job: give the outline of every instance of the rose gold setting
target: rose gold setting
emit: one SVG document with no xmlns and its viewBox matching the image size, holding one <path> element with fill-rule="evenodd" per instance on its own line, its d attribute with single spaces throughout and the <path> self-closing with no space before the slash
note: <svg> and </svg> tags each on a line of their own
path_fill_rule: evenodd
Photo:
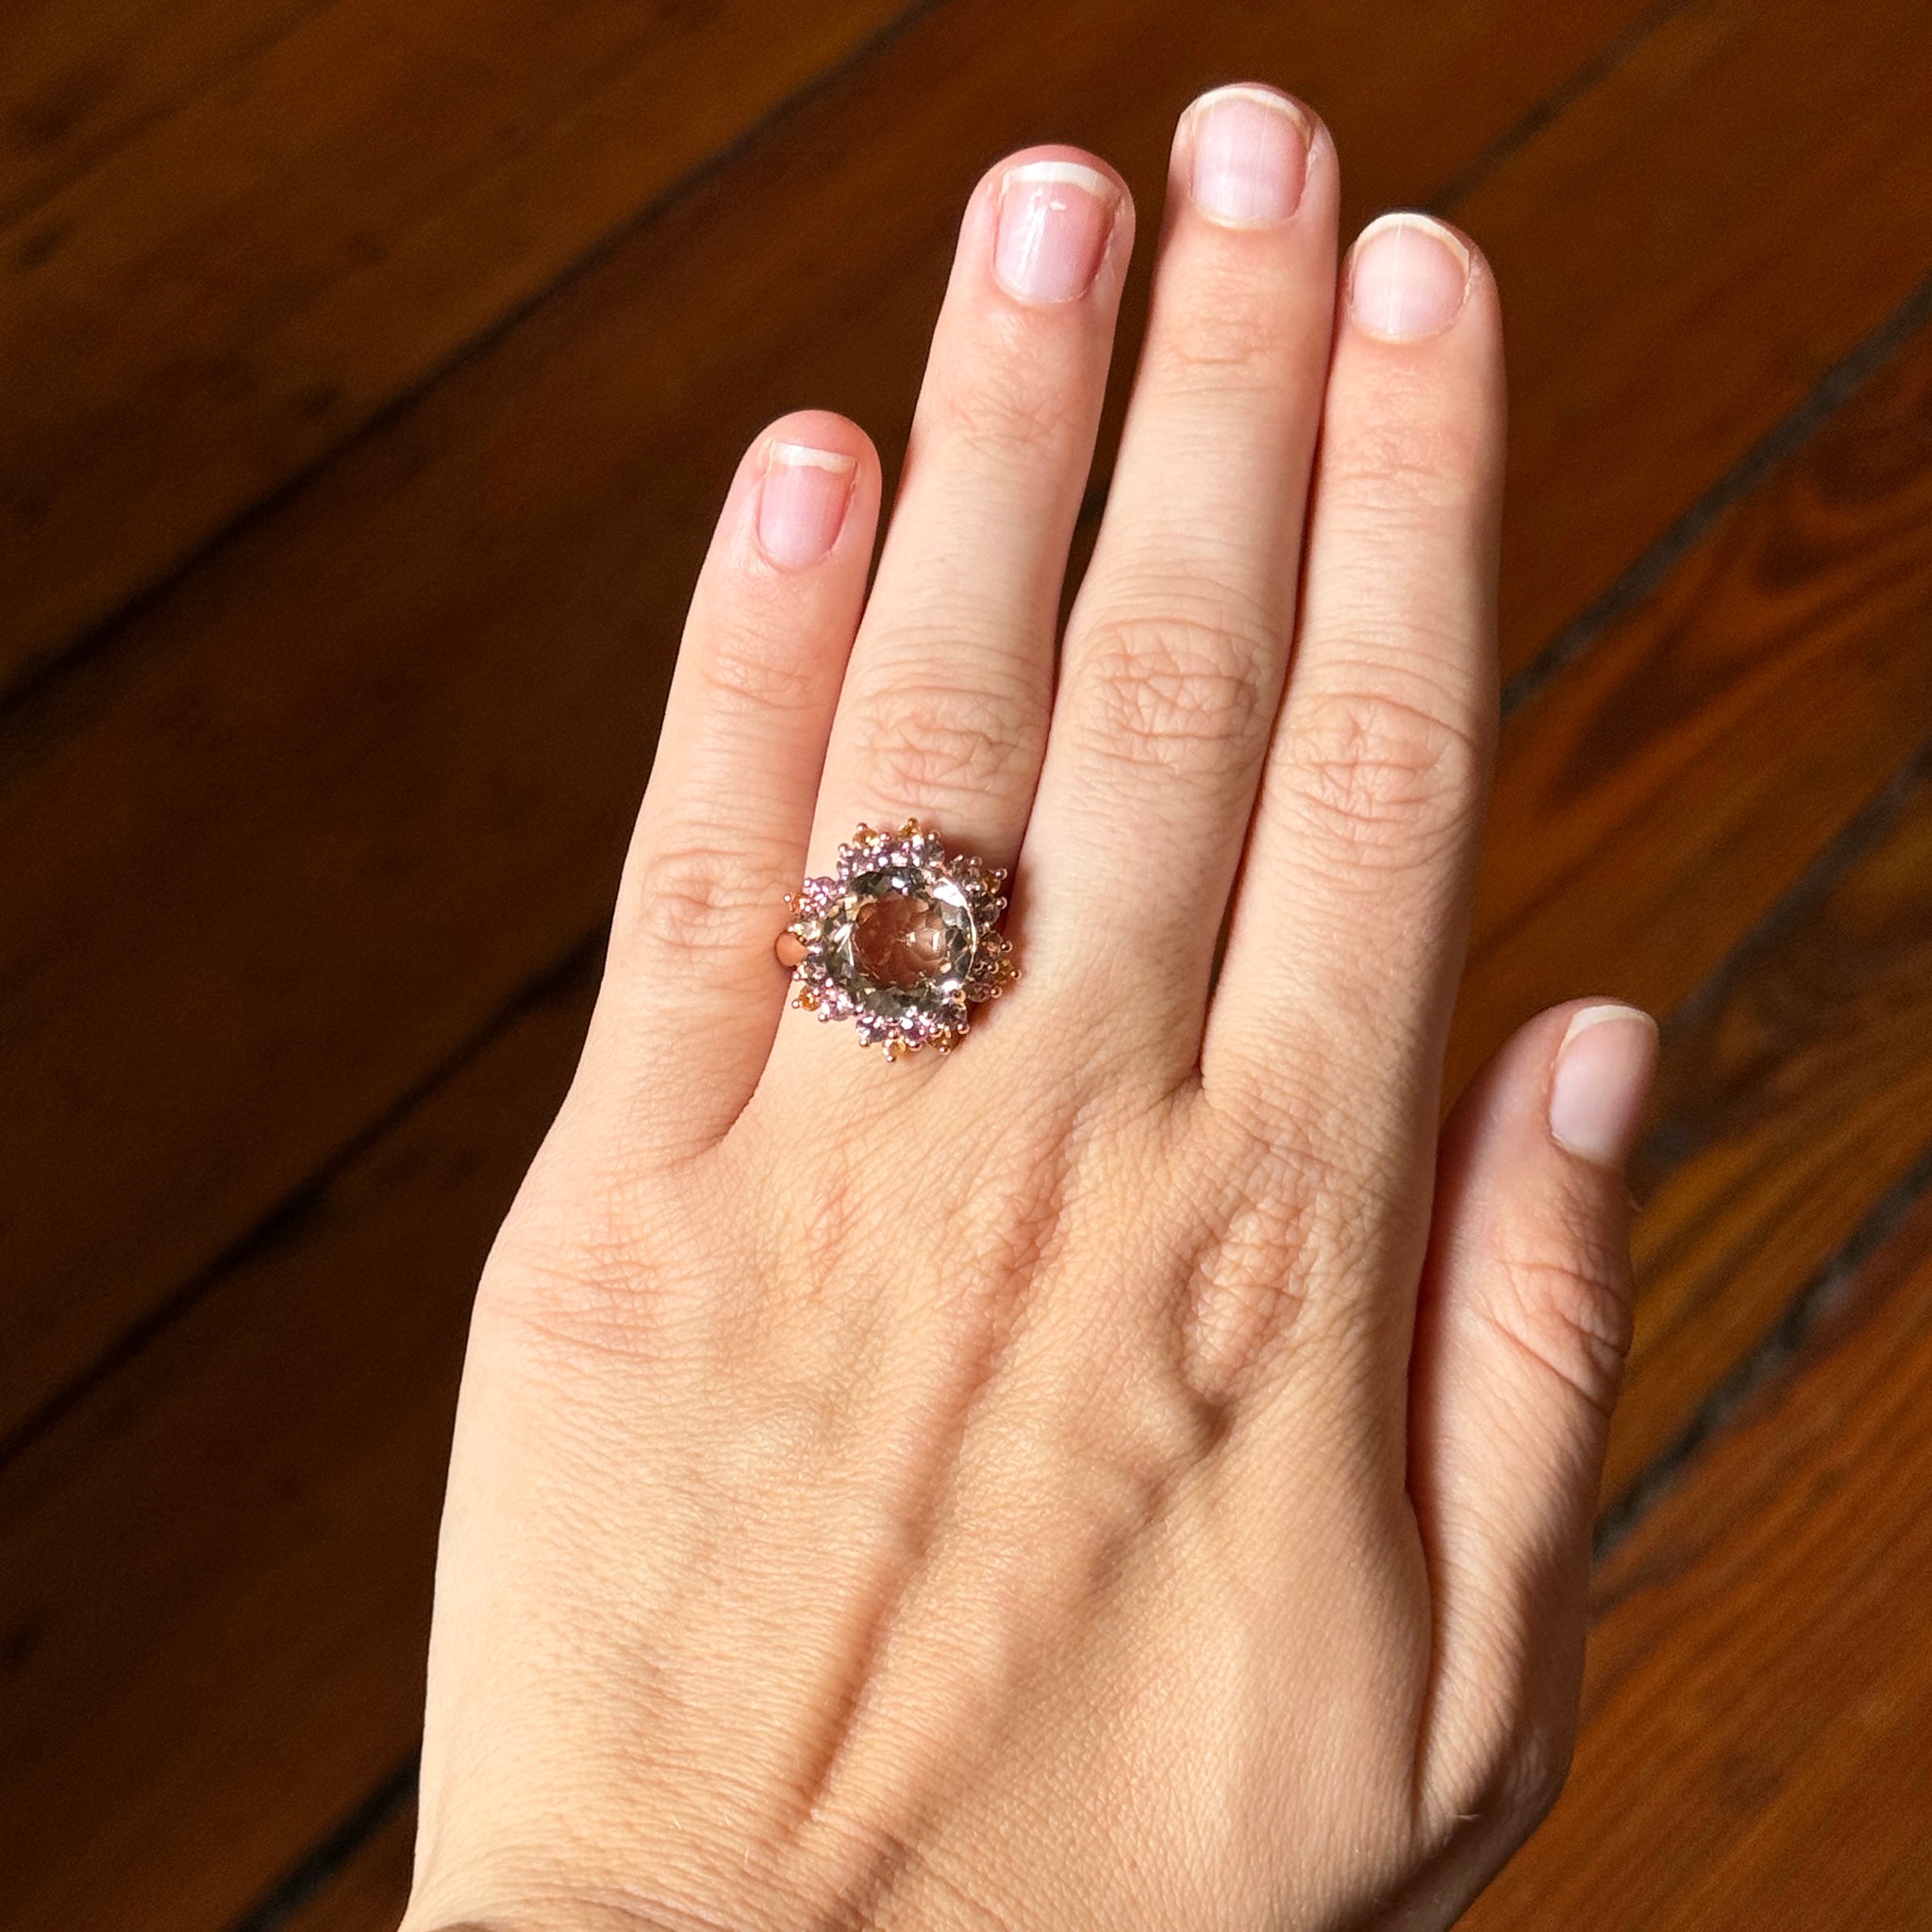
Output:
<svg viewBox="0 0 1932 1932">
<path fill-rule="evenodd" d="M 948 1053 L 967 1033 L 973 1006 L 999 997 L 1019 976 L 1009 941 L 996 925 L 1008 902 L 1001 891 L 1008 875 L 971 855 L 949 854 L 940 837 L 909 819 L 893 833 L 861 825 L 839 851 L 834 874 L 809 879 L 785 902 L 794 916 L 776 940 L 774 955 L 794 975 L 793 1006 L 824 1021 L 850 1020 L 863 1046 L 878 1045 L 889 1062 L 928 1046 Z"/>
</svg>

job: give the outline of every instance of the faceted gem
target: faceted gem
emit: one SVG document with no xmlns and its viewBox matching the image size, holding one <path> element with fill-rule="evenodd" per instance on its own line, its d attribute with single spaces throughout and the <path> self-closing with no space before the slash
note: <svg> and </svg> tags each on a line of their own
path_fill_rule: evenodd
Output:
<svg viewBox="0 0 1932 1932">
<path fill-rule="evenodd" d="M 862 1044 L 881 1047 L 890 1060 L 928 1048 L 944 1054 L 965 1036 L 975 1003 L 997 997 L 1015 977 L 1010 943 L 998 929 L 1006 876 L 971 855 L 949 856 L 938 837 L 908 822 L 895 834 L 863 827 L 840 849 L 835 869 L 828 876 L 810 878 L 785 903 L 796 915 L 775 941 L 776 958 L 796 976 L 792 1003 L 824 1021 L 850 1022 Z"/>
<path fill-rule="evenodd" d="M 852 955 L 860 971 L 874 983 L 899 991 L 913 990 L 941 973 L 950 956 L 945 924 L 934 903 L 919 895 L 893 893 L 868 900 L 858 908 L 853 920 Z"/>
<path fill-rule="evenodd" d="M 889 1021 L 900 1021 L 921 1010 L 936 1017 L 957 1000 L 971 973 L 979 938 L 972 907 L 960 886 L 910 865 L 890 865 L 854 876 L 824 915 L 822 929 L 825 966 L 831 979 L 863 1009 Z"/>
</svg>

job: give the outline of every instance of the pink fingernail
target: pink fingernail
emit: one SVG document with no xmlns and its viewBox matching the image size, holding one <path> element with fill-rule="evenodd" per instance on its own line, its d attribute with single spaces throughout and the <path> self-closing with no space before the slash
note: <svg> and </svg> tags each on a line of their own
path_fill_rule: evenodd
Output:
<svg viewBox="0 0 1932 1932">
<path fill-rule="evenodd" d="M 993 265 L 996 277 L 1008 292 L 1027 303 L 1049 305 L 1078 299 L 1091 288 L 1104 258 L 1118 204 L 1118 191 L 1104 175 L 1076 163 L 1048 160 L 1022 164 L 1009 170 L 1002 180 Z"/>
<path fill-rule="evenodd" d="M 1657 1058 L 1657 1028 L 1647 1013 L 1619 1003 L 1584 1007 L 1573 1016 L 1558 1049 L 1548 1104 L 1549 1129 L 1554 1139 L 1572 1153 L 1601 1165 L 1620 1169 L 1629 1153 L 1641 1120 Z"/>
<path fill-rule="evenodd" d="M 797 443 L 774 441 L 768 446 L 756 527 L 760 546 L 773 562 L 786 569 L 800 569 L 816 562 L 831 550 L 844 521 L 857 465 L 851 456 Z"/>
<path fill-rule="evenodd" d="M 1421 213 L 1396 212 L 1380 217 L 1361 233 L 1350 257 L 1348 289 L 1350 311 L 1357 324 L 1373 334 L 1392 341 L 1410 341 L 1440 333 L 1456 320 L 1466 301 L 1472 264 L 1470 251 L 1460 238 L 1443 225 Z"/>
<path fill-rule="evenodd" d="M 1238 84 L 1203 95 L 1186 111 L 1184 125 L 1190 144 L 1190 192 L 1194 205 L 1211 220 L 1225 225 L 1266 226 L 1288 221 L 1298 208 L 1305 186 L 1311 129 L 1301 110 L 1291 101 L 1267 89 Z"/>
</svg>

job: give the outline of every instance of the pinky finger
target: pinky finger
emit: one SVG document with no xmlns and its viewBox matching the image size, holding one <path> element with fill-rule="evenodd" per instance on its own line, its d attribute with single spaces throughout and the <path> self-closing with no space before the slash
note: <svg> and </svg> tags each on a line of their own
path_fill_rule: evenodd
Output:
<svg viewBox="0 0 1932 1932">
<path fill-rule="evenodd" d="M 653 770 L 621 882 L 608 958 L 578 1086 L 616 1098 L 633 1118 L 626 1146 L 667 1156 L 694 1151 L 721 1137 L 741 1109 L 760 1074 L 788 989 L 772 949 L 785 918 L 784 896 L 802 877 L 813 807 L 838 694 L 861 608 L 880 503 L 879 465 L 869 438 L 847 420 L 822 411 L 781 418 L 752 446 L 735 476 L 691 606 Z"/>
<path fill-rule="evenodd" d="M 1655 1068 L 1656 1029 L 1646 1015 L 1622 1005 L 1580 1003 L 1543 1013 L 1508 1041 L 1459 1101 L 1443 1135 L 1435 1215 L 1411 1370 L 1410 1489 L 1426 1553 L 1435 1605 L 1436 1658 L 1422 1784 L 1444 1818 L 1479 1821 L 1467 1851 L 1480 1883 L 1548 1808 L 1567 1770 L 1577 1713 L 1584 1642 L 1591 1523 L 1630 1325 L 1628 1206 L 1623 1169 Z"/>
</svg>

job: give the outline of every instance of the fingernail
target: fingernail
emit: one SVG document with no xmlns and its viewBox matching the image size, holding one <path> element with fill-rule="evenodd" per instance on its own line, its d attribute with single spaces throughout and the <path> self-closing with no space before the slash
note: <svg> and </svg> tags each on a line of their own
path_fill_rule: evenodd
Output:
<svg viewBox="0 0 1932 1932">
<path fill-rule="evenodd" d="M 1349 275 L 1349 307 L 1355 322 L 1372 333 L 1392 341 L 1410 341 L 1437 334 L 1453 323 L 1466 301 L 1471 267 L 1470 250 L 1447 226 L 1421 213 L 1399 212 L 1382 215 L 1363 231 L 1351 254 Z"/>
<path fill-rule="evenodd" d="M 804 568 L 827 555 L 836 541 L 847 511 L 857 462 L 851 456 L 797 443 L 774 441 L 768 446 L 756 527 L 760 546 L 773 562 L 786 569 Z"/>
<path fill-rule="evenodd" d="M 1025 302 L 1045 305 L 1075 300 L 1091 288 L 1104 257 L 1119 199 L 1114 184 L 1096 171 L 1073 162 L 1047 160 L 1023 164 L 1010 169 L 1002 179 L 993 267 L 997 278 L 1009 293 Z"/>
<path fill-rule="evenodd" d="M 1549 1128 L 1554 1139 L 1575 1156 L 1607 1167 L 1620 1168 L 1628 1156 L 1641 1120 L 1657 1057 L 1657 1028 L 1653 1020 L 1641 1010 L 1618 1003 L 1585 1007 L 1572 1017 L 1557 1053 L 1549 1099 Z"/>
<path fill-rule="evenodd" d="M 1203 95 L 1188 109 L 1183 121 L 1190 143 L 1190 192 L 1196 207 L 1212 221 L 1227 225 L 1264 226 L 1287 221 L 1298 208 L 1305 186 L 1311 128 L 1301 109 L 1285 97 L 1257 86 L 1232 86 Z"/>
</svg>

